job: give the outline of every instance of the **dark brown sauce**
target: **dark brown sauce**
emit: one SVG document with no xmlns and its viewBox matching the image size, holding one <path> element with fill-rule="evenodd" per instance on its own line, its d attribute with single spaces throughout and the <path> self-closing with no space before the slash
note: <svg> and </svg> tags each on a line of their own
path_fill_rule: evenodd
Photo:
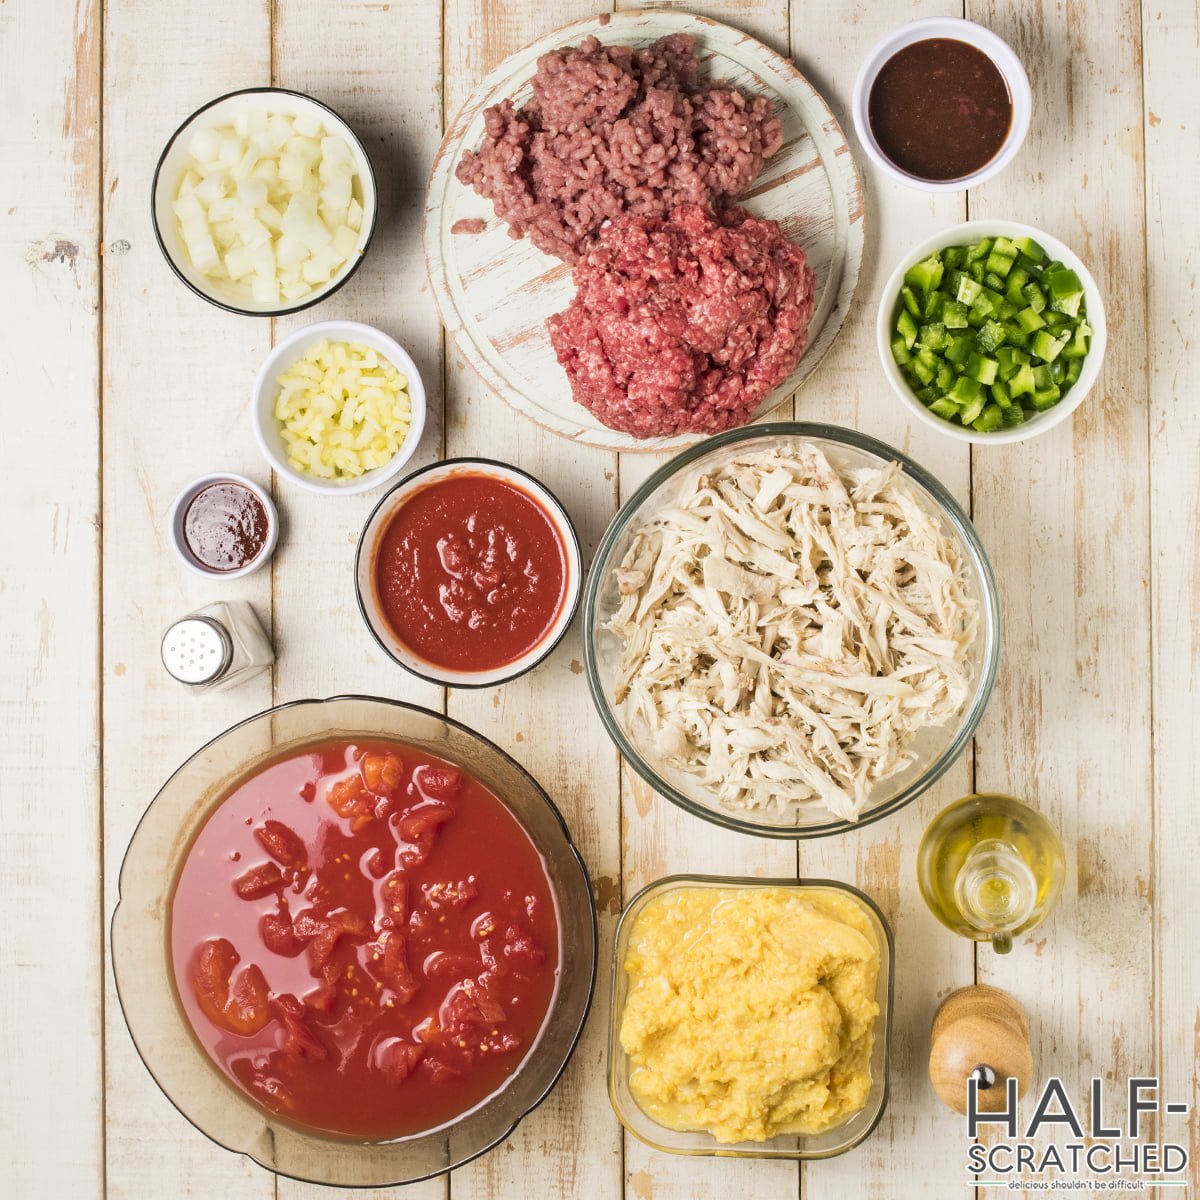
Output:
<svg viewBox="0 0 1200 1200">
<path fill-rule="evenodd" d="M 947 181 L 966 177 L 983 168 L 1001 149 L 1011 128 L 1012 102 L 1004 76 L 988 56 L 970 44 L 953 39 L 932 38 L 906 46 L 885 62 L 872 86 L 868 103 L 869 124 L 881 151 L 896 166 L 914 177 L 934 181 Z"/>
<path fill-rule="evenodd" d="M 269 520 L 263 504 L 251 490 L 234 481 L 219 481 L 205 487 L 193 497 L 186 509 L 183 524 L 184 538 L 190 554 L 201 566 L 216 572 L 234 571 L 246 565 L 261 553 L 268 538 Z"/>
</svg>

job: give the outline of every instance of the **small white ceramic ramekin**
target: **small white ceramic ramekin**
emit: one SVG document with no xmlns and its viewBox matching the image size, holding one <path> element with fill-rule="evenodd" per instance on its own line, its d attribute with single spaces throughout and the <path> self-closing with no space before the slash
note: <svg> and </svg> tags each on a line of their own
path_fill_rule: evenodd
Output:
<svg viewBox="0 0 1200 1200">
<path fill-rule="evenodd" d="M 278 475 L 304 490 L 325 494 L 359 494 L 380 486 L 395 476 L 414 454 L 420 442 L 426 418 L 426 398 L 421 375 L 411 357 L 398 342 L 375 327 L 352 321 L 329 321 L 315 323 L 294 332 L 274 347 L 261 366 L 254 383 L 251 404 L 251 419 L 256 443 L 269 464 Z M 274 413 L 278 377 L 302 358 L 312 346 L 322 340 L 365 344 L 382 356 L 407 377 L 411 407 L 410 428 L 396 455 L 385 465 L 353 478 L 328 480 L 301 472 L 289 464 L 286 446 L 281 435 L 281 423 Z"/>
<path fill-rule="evenodd" d="M 1101 370 L 1107 342 L 1106 314 L 1099 288 L 1085 265 L 1069 247 L 1053 236 L 1031 226 L 1011 221 L 979 219 L 954 225 L 922 241 L 905 254 L 884 284 L 876 321 L 877 348 L 885 375 L 899 399 L 915 418 L 927 426 L 960 441 L 976 444 L 1000 444 L 1022 441 L 1040 435 L 1067 420 L 1091 391 Z M 892 356 L 893 323 L 905 271 L 937 250 L 998 236 L 1010 238 L 1029 237 L 1039 243 L 1052 260 L 1058 260 L 1074 271 L 1085 289 L 1086 318 L 1094 333 L 1078 379 L 1064 399 L 1048 409 L 1028 416 L 1022 425 L 984 433 L 946 421 L 929 411 L 915 394 Z"/>
<path fill-rule="evenodd" d="M 853 120 L 858 138 L 871 160 L 886 173 L 906 185 L 929 192 L 958 192 L 975 186 L 1001 172 L 1018 153 L 1028 132 L 1032 110 L 1032 93 L 1026 72 L 1020 60 L 1008 44 L 991 30 L 974 22 L 955 17 L 934 17 L 919 20 L 900 26 L 876 45 L 861 66 L 854 85 L 852 101 Z M 871 129 L 868 113 L 871 90 L 882 67 L 899 51 L 912 44 L 934 38 L 950 39 L 968 43 L 987 55 L 1006 80 L 1013 108 L 1008 136 L 996 155 L 977 172 L 954 180 L 926 180 L 903 171 L 883 153 Z"/>
<path fill-rule="evenodd" d="M 168 516 L 168 533 L 172 545 L 183 564 L 195 573 L 207 579 L 237 579 L 255 572 L 270 560 L 276 547 L 279 533 L 279 515 L 273 500 L 265 489 L 247 477 L 230 472 L 219 472 L 201 476 L 191 481 L 175 498 Z M 254 494 L 263 506 L 267 519 L 267 536 L 261 551 L 251 560 L 240 568 L 226 571 L 215 570 L 200 563 L 188 549 L 184 531 L 184 522 L 188 506 L 201 491 L 212 484 L 221 482 L 236 483 Z"/>
</svg>

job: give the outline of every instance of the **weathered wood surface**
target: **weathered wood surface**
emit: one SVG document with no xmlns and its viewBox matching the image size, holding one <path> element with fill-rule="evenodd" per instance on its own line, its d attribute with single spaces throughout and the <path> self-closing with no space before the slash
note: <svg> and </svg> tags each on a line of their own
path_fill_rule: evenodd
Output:
<svg viewBox="0 0 1200 1200">
<path fill-rule="evenodd" d="M 1069 848 L 1067 888 L 1054 921 L 1004 958 L 979 951 L 978 979 L 1011 990 L 1027 1007 L 1039 1077 L 1056 1073 L 1075 1094 L 1085 1095 L 1091 1078 L 1101 1077 L 1120 1095 L 1128 1078 L 1154 1063 L 1153 834 L 1147 817 L 1152 793 L 1151 744 L 1148 394 L 1145 277 L 1141 53 L 1138 4 L 1114 0 L 1085 6 L 1047 5 L 1037 19 L 1004 3 L 968 3 L 969 15 L 997 29 L 1029 66 L 1036 112 L 1057 116 L 1035 122 L 1019 161 L 969 199 L 973 215 L 1025 214 L 1023 219 L 1057 234 L 1085 258 L 1115 313 L 1101 381 L 1070 422 L 1023 446 L 984 448 L 973 462 L 974 517 L 995 566 L 1005 618 L 1006 652 L 994 703 L 976 738 L 977 787 L 1026 796 L 1052 819 Z M 1121 36 L 1093 37 L 1101 27 L 1128 32 Z"/>
<path fill-rule="evenodd" d="M 98 316 L 100 159 L 95 134 L 99 111 L 100 64 L 96 4 L 55 0 L 40 6 L 0 6 L 0 337 L 4 520 L 0 552 L 0 891 L 6 920 L 0 942 L 0 1006 L 5 1084 L 0 1095 L 0 1152 L 6 1189 L 17 1195 L 102 1196 L 104 1159 L 102 1006 L 99 649 L 96 617 L 99 601 L 99 325 Z"/>
<path fill-rule="evenodd" d="M 418 230 L 426 177 L 446 123 L 489 69 L 552 27 L 596 11 L 580 0 L 548 12 L 532 0 L 184 2 L 180 0 L 11 0 L 0 4 L 0 245 L 6 468 L 0 618 L 6 652 L 0 731 L 1 898 L 12 920 L 0 947 L 6 1078 L 0 1128 L 7 1196 L 318 1198 L 324 1191 L 280 1180 L 211 1145 L 176 1113 L 145 1073 L 127 1036 L 101 948 L 131 827 L 168 772 L 210 735 L 274 700 L 366 690 L 442 708 L 509 748 L 559 801 L 590 867 L 601 912 L 601 978 L 583 1042 L 561 1086 L 501 1150 L 405 1195 L 502 1198 L 540 1194 L 656 1200 L 730 1197 L 943 1197 L 967 1191 L 962 1125 L 934 1102 L 924 1074 L 929 1019 L 941 995 L 976 976 L 1014 991 L 1030 1010 L 1040 1077 L 1055 1071 L 1072 1086 L 1159 1070 L 1170 1098 L 1191 1101 L 1190 1118 L 1164 1118 L 1159 1133 L 1199 1155 L 1200 969 L 1192 950 L 1200 838 L 1194 818 L 1200 653 L 1197 541 L 1200 362 L 1196 353 L 1198 16 L 1188 0 L 1018 6 L 971 0 L 965 11 L 1009 39 L 1030 69 L 1036 115 L 1026 148 L 1005 174 L 968 196 L 928 198 L 865 170 L 868 239 L 857 295 L 842 336 L 794 401 L 796 417 L 852 425 L 896 444 L 939 475 L 971 510 L 1000 577 L 1005 621 L 1002 678 L 974 748 L 932 794 L 890 820 L 833 841 L 789 846 L 728 834 L 677 811 L 624 770 L 590 708 L 577 629 L 538 672 L 500 689 L 444 695 L 385 662 L 359 625 L 348 583 L 355 539 L 373 498 L 324 498 L 277 486 L 288 528 L 272 569 L 217 590 L 181 570 L 162 535 L 168 505 L 189 477 L 224 466 L 266 480 L 244 413 L 252 376 L 273 338 L 308 320 L 346 315 L 381 325 L 408 346 L 423 370 L 433 410 L 421 456 L 485 454 L 515 461 L 544 479 L 570 510 L 589 555 L 611 514 L 656 462 L 570 445 L 507 410 L 444 340 L 427 286 Z M 678 871 L 843 877 L 875 895 L 896 927 L 897 999 L 891 1106 L 877 1133 L 852 1155 L 806 1166 L 666 1157 L 623 1135 L 608 1106 L 603 1067 L 611 929 L 621 903 L 652 878 Z M 967 449 L 907 422 L 877 370 L 872 325 L 881 282 L 906 246 L 967 215 L 1011 216 L 1053 231 L 1085 257 L 1108 298 L 1111 342 L 1102 381 L 1071 423 L 1026 446 Z M 270 81 L 316 94 L 342 112 L 364 138 L 379 171 L 383 209 L 377 241 L 354 282 L 312 314 L 275 323 L 227 316 L 184 291 L 161 260 L 148 225 L 149 178 L 162 143 L 187 112 L 225 90 Z M 1066 897 L 1054 921 L 1005 961 L 953 938 L 926 914 L 914 882 L 915 843 L 938 806 L 975 785 L 1028 795 L 1063 831 L 1072 859 Z M 851 141 L 849 91 L 861 57 L 898 22 L 964 9 L 930 0 L 831 7 L 815 0 L 736 0 L 683 6 L 743 29 L 790 57 L 829 102 Z M 272 678 L 194 704 L 161 673 L 156 650 L 162 627 L 217 594 L 248 597 L 274 629 L 279 661 Z"/>
<path fill-rule="evenodd" d="M 1160 1136 L 1188 1147 L 1192 1191 L 1200 1190 L 1200 996 L 1192 928 L 1197 907 L 1200 824 L 1194 817 L 1194 799 L 1200 792 L 1200 412 L 1194 400 L 1200 393 L 1200 303 L 1197 292 L 1200 252 L 1195 211 L 1200 157 L 1200 112 L 1196 87 L 1200 74 L 1200 8 L 1186 0 L 1171 0 L 1145 6 L 1142 16 L 1142 121 L 1130 120 L 1144 132 L 1149 458 L 1148 463 L 1153 813 L 1148 830 L 1141 815 L 1143 794 L 1133 791 L 1127 798 L 1150 854 L 1143 918 L 1151 933 L 1152 1010 L 1143 1017 L 1156 1047 L 1155 1071 L 1163 1081 L 1166 1100 L 1190 1103 L 1190 1115 L 1163 1119 Z"/>
</svg>

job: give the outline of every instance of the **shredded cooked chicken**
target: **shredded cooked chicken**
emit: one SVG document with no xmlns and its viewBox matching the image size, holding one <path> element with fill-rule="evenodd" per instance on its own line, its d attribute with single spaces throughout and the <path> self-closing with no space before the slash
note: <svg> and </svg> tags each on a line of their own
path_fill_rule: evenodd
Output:
<svg viewBox="0 0 1200 1200">
<path fill-rule="evenodd" d="M 703 795 L 729 809 L 797 813 L 814 804 L 850 821 L 863 812 L 874 784 L 899 772 L 911 761 L 910 745 L 918 729 L 946 723 L 964 705 L 972 680 L 967 654 L 977 632 L 977 605 L 967 593 L 958 547 L 912 496 L 897 465 L 838 472 L 815 445 L 803 444 L 749 452 L 685 478 L 675 503 L 638 531 L 615 576 L 622 600 L 607 627 L 624 641 L 615 701 L 625 705 L 629 731 L 642 751 L 695 779 Z"/>
</svg>

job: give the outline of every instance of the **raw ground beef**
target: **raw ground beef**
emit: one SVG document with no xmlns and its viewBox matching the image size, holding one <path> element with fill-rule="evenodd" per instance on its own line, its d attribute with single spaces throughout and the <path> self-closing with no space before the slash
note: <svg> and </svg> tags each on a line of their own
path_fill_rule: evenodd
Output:
<svg viewBox="0 0 1200 1200">
<path fill-rule="evenodd" d="M 575 298 L 567 309 L 546 322 L 555 351 L 571 382 L 574 398 L 606 425 L 642 438 L 688 432 L 713 433 L 747 422 L 763 398 L 787 378 L 803 353 L 814 305 L 814 277 L 801 249 L 785 237 L 777 223 L 735 208 L 712 214 L 697 205 L 685 205 L 663 218 L 627 216 L 602 228 L 593 248 L 574 267 Z"/>
<path fill-rule="evenodd" d="M 592 36 L 577 46 L 542 55 L 532 82 L 533 98 L 518 110 L 509 99 L 485 112 L 485 141 L 477 153 L 466 153 L 456 169 L 457 178 L 489 199 L 516 239 L 528 234 L 537 247 L 568 262 L 575 262 L 603 222 L 625 214 L 662 217 L 681 203 L 709 205 L 743 192 L 781 143 L 781 123 L 769 99 L 702 82 L 693 37 L 675 33 L 645 48 L 603 46 Z"/>
</svg>

